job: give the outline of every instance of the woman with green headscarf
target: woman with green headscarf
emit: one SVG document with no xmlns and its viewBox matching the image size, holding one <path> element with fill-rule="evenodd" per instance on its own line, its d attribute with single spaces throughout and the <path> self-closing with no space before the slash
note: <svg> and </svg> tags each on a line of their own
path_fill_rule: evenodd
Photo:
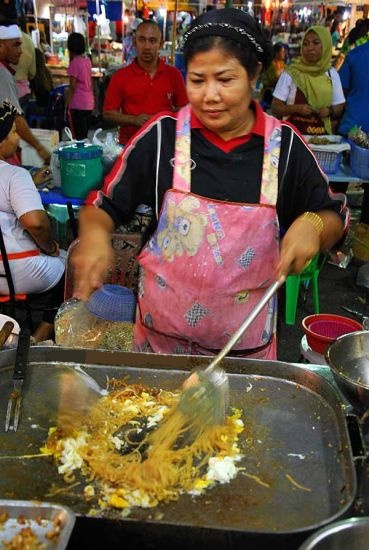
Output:
<svg viewBox="0 0 369 550">
<path fill-rule="evenodd" d="M 301 57 L 291 63 L 280 77 L 273 94 L 272 110 L 273 114 L 280 118 L 284 117 L 298 128 L 302 134 L 316 135 L 333 134 L 335 122 L 340 118 L 345 106 L 345 99 L 338 73 L 331 65 L 332 43 L 330 32 L 325 26 L 312 26 L 304 33 L 301 49 Z"/>
</svg>

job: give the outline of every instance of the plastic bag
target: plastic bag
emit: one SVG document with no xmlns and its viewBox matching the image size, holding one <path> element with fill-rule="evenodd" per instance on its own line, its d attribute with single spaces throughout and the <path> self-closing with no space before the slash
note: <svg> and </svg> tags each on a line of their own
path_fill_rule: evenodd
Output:
<svg viewBox="0 0 369 550">
<path fill-rule="evenodd" d="M 115 161 L 122 151 L 123 147 L 118 142 L 117 134 L 112 132 L 107 132 L 104 140 L 99 139 L 98 135 L 103 131 L 101 127 L 95 131 L 92 141 L 93 144 L 101 146 L 103 149 L 103 153 L 102 160 L 104 167 L 106 173 L 111 169 Z"/>
<path fill-rule="evenodd" d="M 61 187 L 61 182 L 60 165 L 59 160 L 58 149 L 57 149 L 53 151 L 52 152 L 50 162 L 50 168 L 52 173 L 52 177 L 53 183 L 55 187 Z"/>
<path fill-rule="evenodd" d="M 128 322 L 116 322 L 105 320 L 90 313 L 85 307 L 84 302 L 74 299 L 70 299 L 62 304 L 59 309 L 55 318 L 55 340 L 57 345 L 69 348 L 78 348 L 99 349 L 132 351 L 132 346 L 134 323 Z"/>
</svg>

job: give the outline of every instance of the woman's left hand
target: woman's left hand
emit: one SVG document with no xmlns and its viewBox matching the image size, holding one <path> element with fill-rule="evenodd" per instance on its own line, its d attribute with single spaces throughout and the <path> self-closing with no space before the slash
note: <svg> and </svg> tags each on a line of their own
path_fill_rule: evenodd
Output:
<svg viewBox="0 0 369 550">
<path fill-rule="evenodd" d="M 321 244 L 320 236 L 314 227 L 309 221 L 305 220 L 300 217 L 292 224 L 286 233 L 281 243 L 280 260 L 277 267 L 277 279 L 282 276 L 286 277 L 290 273 L 300 273 L 306 266 L 309 261 L 319 252 Z"/>
<path fill-rule="evenodd" d="M 50 182 L 52 178 L 52 174 L 50 169 L 49 167 L 45 167 L 37 170 L 31 174 L 33 180 L 36 186 L 43 186 Z"/>
<path fill-rule="evenodd" d="M 330 117 L 331 113 L 331 111 L 329 107 L 324 107 L 320 109 L 317 112 L 320 118 L 322 119 Z"/>
</svg>

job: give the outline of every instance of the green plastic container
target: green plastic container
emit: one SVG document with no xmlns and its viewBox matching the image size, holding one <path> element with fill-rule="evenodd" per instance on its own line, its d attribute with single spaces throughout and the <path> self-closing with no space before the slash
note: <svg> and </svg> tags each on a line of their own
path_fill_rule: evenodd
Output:
<svg viewBox="0 0 369 550">
<path fill-rule="evenodd" d="M 68 197 L 75 198 L 85 198 L 89 191 L 99 188 L 102 184 L 103 178 L 103 169 L 102 158 L 103 150 L 101 146 L 93 145 L 82 142 L 76 142 L 75 144 L 60 148 L 58 152 L 60 161 L 61 189 L 63 194 Z"/>
</svg>

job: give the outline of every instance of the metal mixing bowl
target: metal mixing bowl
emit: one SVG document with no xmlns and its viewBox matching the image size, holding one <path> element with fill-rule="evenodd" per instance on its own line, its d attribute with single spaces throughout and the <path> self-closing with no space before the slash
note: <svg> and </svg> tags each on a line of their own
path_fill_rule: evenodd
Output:
<svg viewBox="0 0 369 550">
<path fill-rule="evenodd" d="M 342 393 L 358 412 L 363 413 L 369 409 L 369 330 L 355 332 L 341 336 L 330 345 L 325 355 L 326 360 Z"/>
<path fill-rule="evenodd" d="M 356 517 L 333 523 L 319 530 L 310 537 L 300 546 L 299 550 L 367 550 L 369 547 L 369 517 Z"/>
</svg>

